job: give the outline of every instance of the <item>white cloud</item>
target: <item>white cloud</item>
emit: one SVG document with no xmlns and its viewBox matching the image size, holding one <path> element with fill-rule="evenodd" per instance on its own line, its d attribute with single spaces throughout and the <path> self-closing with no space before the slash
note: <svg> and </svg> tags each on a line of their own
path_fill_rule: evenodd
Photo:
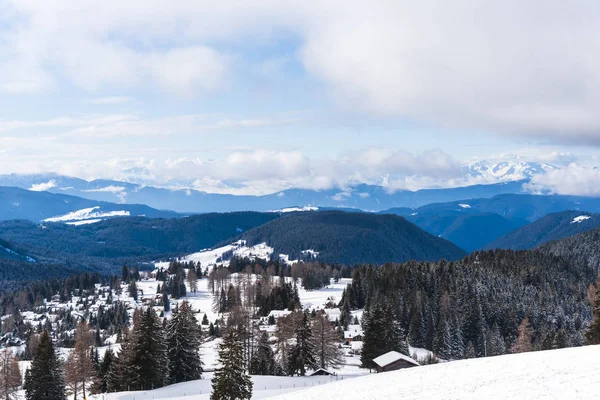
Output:
<svg viewBox="0 0 600 400">
<path fill-rule="evenodd" d="M 176 0 L 170 2 L 134 0 L 90 0 L 82 7 L 79 0 L 57 0 L 51 2 L 4 0 L 0 22 L 0 90 L 12 92 L 44 90 L 60 84 L 63 77 L 84 90 L 95 91 L 108 88 L 155 87 L 182 95 L 210 92 L 236 82 L 231 65 L 249 63 L 248 54 L 263 44 L 277 44 L 278 38 L 292 36 L 298 44 L 279 57 L 255 60 L 260 70 L 281 72 L 281 65 L 297 55 L 309 73 L 321 79 L 340 103 L 354 111 L 359 109 L 379 115 L 390 114 L 446 126 L 468 128 L 568 142 L 600 144 L 600 61 L 596 3 L 582 0 L 569 1 L 568 13 L 559 0 L 491 0 L 483 2 L 460 0 L 454 2 L 397 0 L 304 2 L 257 0 L 251 6 L 237 0 L 219 2 Z"/>
<path fill-rule="evenodd" d="M 48 182 L 36 184 L 33 184 L 29 190 L 32 191 L 40 192 L 42 191 L 46 191 L 55 187 L 56 187 L 56 181 L 54 180 L 49 180 Z"/>
<path fill-rule="evenodd" d="M 600 168 L 584 166 L 576 163 L 571 163 L 565 168 L 553 170 L 541 175 L 534 176 L 531 180 L 524 188 L 534 193 L 548 193 L 566 195 L 600 196 Z"/>
<path fill-rule="evenodd" d="M 467 0 L 453 2 L 425 1 L 380 1 L 353 4 L 347 7 L 333 7 L 313 24 L 301 53 L 308 69 L 328 83 L 341 103 L 354 109 L 361 108 L 379 114 L 392 114 L 433 122 L 439 125 L 465 127 L 569 141 L 600 143 L 600 116 L 596 111 L 600 106 L 600 58 L 595 50 L 600 43 L 597 31 L 597 15 L 594 4 L 583 0 L 570 2 L 568 13 L 559 1 L 530 1 L 525 3 L 514 0 L 475 2 Z"/>
<path fill-rule="evenodd" d="M 124 96 L 110 96 L 106 97 L 100 97 L 91 99 L 87 101 L 88 103 L 92 104 L 105 105 L 120 104 L 125 103 L 131 101 L 130 97 Z"/>
</svg>

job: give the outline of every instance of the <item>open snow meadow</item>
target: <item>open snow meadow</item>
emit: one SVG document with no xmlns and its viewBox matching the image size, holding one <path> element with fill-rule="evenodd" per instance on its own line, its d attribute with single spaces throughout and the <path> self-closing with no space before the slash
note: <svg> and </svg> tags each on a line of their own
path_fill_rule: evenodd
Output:
<svg viewBox="0 0 600 400">
<path fill-rule="evenodd" d="M 333 399 L 366 400 L 394 399 L 499 400 L 597 399 L 600 388 L 600 376 L 597 372 L 600 346 L 593 346 L 515 354 L 450 362 L 361 377 L 353 380 L 332 383 L 326 386 L 276 396 L 273 400 L 322 400 Z"/>
<path fill-rule="evenodd" d="M 597 399 L 600 388 L 600 377 L 597 373 L 597 361 L 600 357 L 600 346 L 583 347 L 526 353 L 457 361 L 353 378 L 319 377 L 292 378 L 286 377 L 253 377 L 254 387 L 253 399 L 294 400 L 331 400 L 336 399 L 357 400 L 406 399 L 487 400 L 499 399 L 508 400 L 531 399 L 540 400 Z M 117 393 L 90 397 L 94 399 L 117 400 L 167 399 L 192 400 L 208 400 L 210 396 L 210 372 L 203 380 L 174 385 L 148 392 Z"/>
</svg>

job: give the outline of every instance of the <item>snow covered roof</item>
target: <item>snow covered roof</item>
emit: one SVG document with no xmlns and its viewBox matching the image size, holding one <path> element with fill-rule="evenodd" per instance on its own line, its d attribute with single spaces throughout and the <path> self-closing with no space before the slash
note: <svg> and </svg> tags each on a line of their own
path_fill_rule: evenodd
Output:
<svg viewBox="0 0 600 400">
<path fill-rule="evenodd" d="M 269 312 L 269 317 L 272 316 L 275 318 L 285 317 L 286 316 L 292 313 L 291 311 L 287 310 L 271 310 L 270 314 Z"/>
<path fill-rule="evenodd" d="M 344 338 L 347 339 L 352 339 L 355 337 L 364 335 L 362 331 L 356 332 L 349 331 L 345 331 L 344 334 Z"/>
<path fill-rule="evenodd" d="M 374 362 L 381 367 L 384 367 L 393 363 L 400 360 L 403 360 L 416 366 L 421 365 L 411 358 L 395 351 L 391 351 L 384 354 L 374 359 L 373 362 Z"/>
</svg>

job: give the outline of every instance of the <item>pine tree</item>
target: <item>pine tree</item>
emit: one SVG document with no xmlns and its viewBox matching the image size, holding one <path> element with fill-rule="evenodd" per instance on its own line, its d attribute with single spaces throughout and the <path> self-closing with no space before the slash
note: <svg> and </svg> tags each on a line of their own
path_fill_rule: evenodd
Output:
<svg viewBox="0 0 600 400">
<path fill-rule="evenodd" d="M 325 313 L 317 315 L 313 320 L 312 329 L 315 352 L 315 358 L 319 367 L 325 369 L 330 367 L 333 368 L 339 368 L 344 362 L 344 358 L 339 344 L 340 340 L 338 333 L 336 332 Z"/>
<path fill-rule="evenodd" d="M 385 344 L 381 337 L 383 332 L 386 330 L 384 321 L 385 317 L 383 308 L 379 302 L 378 302 L 370 306 L 370 310 L 363 315 L 364 332 L 363 341 L 363 346 L 361 352 L 361 363 L 363 368 L 375 369 L 376 366 L 372 360 L 387 352 Z"/>
<path fill-rule="evenodd" d="M 279 370 L 274 353 L 269 342 L 267 333 L 263 331 L 259 338 L 256 349 L 250 363 L 250 374 L 255 375 L 279 375 Z"/>
<path fill-rule="evenodd" d="M 384 344 L 383 349 L 384 353 L 390 351 L 396 351 L 410 357 L 408 345 L 406 341 L 406 336 L 400 324 L 393 301 L 388 301 L 384 310 L 384 330 L 381 336 Z"/>
<path fill-rule="evenodd" d="M 347 330 L 351 319 L 350 306 L 350 302 L 348 298 L 349 297 L 344 297 L 344 299 L 341 308 L 340 323 L 344 330 Z"/>
<path fill-rule="evenodd" d="M 165 313 L 170 311 L 171 310 L 170 301 L 168 294 L 166 291 L 163 291 L 162 298 L 163 305 L 163 309 Z"/>
<path fill-rule="evenodd" d="M 450 360 L 452 357 L 452 340 L 448 324 L 445 317 L 443 315 L 439 321 L 433 352 L 440 358 L 446 360 Z"/>
<path fill-rule="evenodd" d="M 24 387 L 27 400 L 66 400 L 64 379 L 59 361 L 55 353 L 49 334 L 46 330 L 42 335 L 40 341 L 36 354 L 26 375 L 26 379 Z"/>
<path fill-rule="evenodd" d="M 126 329 L 124 338 L 121 344 L 120 352 L 114 357 L 109 369 L 106 380 L 107 392 L 113 392 L 131 390 L 133 381 L 136 378 L 137 372 L 132 364 L 133 362 L 133 341 L 132 334 Z"/>
<path fill-rule="evenodd" d="M 289 355 L 287 369 L 289 375 L 292 376 L 296 374 L 300 376 L 305 376 L 307 368 L 313 369 L 317 364 L 314 356 L 315 352 L 311 328 L 308 319 L 308 315 L 305 311 L 303 314 L 302 322 L 295 331 L 296 337 L 296 342 Z"/>
<path fill-rule="evenodd" d="M 109 372 L 110 371 L 115 357 L 114 354 L 109 347 L 104 354 L 98 370 L 98 374 L 96 378 L 92 387 L 92 392 L 96 394 L 108 392 L 108 388 Z"/>
<path fill-rule="evenodd" d="M 21 375 L 18 362 L 18 358 L 14 355 L 10 349 L 3 349 L 0 353 L 0 400 L 17 400 L 17 392 L 22 383 Z"/>
<path fill-rule="evenodd" d="M 465 358 L 465 350 L 464 339 L 462 333 L 462 327 L 457 316 L 454 321 L 453 327 L 453 331 L 451 343 L 451 358 L 455 360 L 459 360 Z"/>
<path fill-rule="evenodd" d="M 134 327 L 133 357 L 132 364 L 134 366 L 136 374 L 133 383 L 134 388 L 140 390 L 149 390 L 161 387 L 165 385 L 168 377 L 168 360 L 164 337 L 163 327 L 160 319 L 152 308 L 147 308 L 141 315 L 139 325 Z"/>
<path fill-rule="evenodd" d="M 243 343 L 238 333 L 234 330 L 230 330 L 219 347 L 219 363 L 222 367 L 215 371 L 212 381 L 212 392 L 210 398 L 212 400 L 238 400 L 251 399 L 253 384 L 246 372 L 242 362 L 244 355 Z"/>
<path fill-rule="evenodd" d="M 198 325 L 192 309 L 188 302 L 184 301 L 173 313 L 171 320 L 168 323 L 166 329 L 166 340 L 168 349 L 169 369 L 169 383 L 178 383 L 193 380 L 201 379 L 203 370 L 199 352 L 201 336 L 201 331 Z"/>
<path fill-rule="evenodd" d="M 487 350 L 487 356 L 493 356 L 505 354 L 506 350 L 506 347 L 504 339 L 501 334 L 497 323 L 494 324 L 488 334 L 487 339 L 488 341 L 486 346 Z"/>
</svg>

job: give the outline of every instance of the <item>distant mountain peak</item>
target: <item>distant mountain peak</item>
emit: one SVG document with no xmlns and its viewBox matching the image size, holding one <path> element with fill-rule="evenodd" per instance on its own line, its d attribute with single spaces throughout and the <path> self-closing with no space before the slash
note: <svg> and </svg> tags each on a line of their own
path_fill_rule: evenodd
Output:
<svg viewBox="0 0 600 400">
<path fill-rule="evenodd" d="M 474 178 L 482 178 L 487 182 L 496 182 L 517 181 L 529 179 L 535 175 L 543 174 L 549 171 L 558 169 L 558 167 L 547 163 L 539 162 L 530 162 L 521 160 L 491 161 L 483 160 L 471 164 L 466 168 L 465 173 Z"/>
</svg>

